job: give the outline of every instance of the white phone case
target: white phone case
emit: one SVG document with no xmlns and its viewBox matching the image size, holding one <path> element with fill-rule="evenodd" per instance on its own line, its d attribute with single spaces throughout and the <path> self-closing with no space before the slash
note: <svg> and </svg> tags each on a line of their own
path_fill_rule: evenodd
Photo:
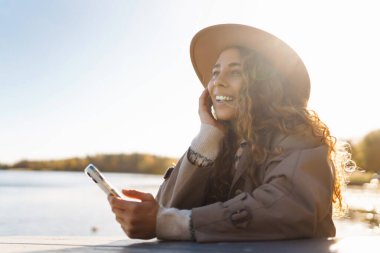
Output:
<svg viewBox="0 0 380 253">
<path fill-rule="evenodd" d="M 106 179 L 102 174 L 93 164 L 89 164 L 85 169 L 84 171 L 107 195 L 112 194 L 113 196 L 122 198 L 122 196 Z"/>
</svg>

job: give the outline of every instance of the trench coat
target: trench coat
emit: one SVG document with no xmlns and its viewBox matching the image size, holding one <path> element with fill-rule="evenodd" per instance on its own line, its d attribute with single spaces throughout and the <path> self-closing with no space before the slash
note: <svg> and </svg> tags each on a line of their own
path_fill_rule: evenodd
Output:
<svg viewBox="0 0 380 253">
<path fill-rule="evenodd" d="M 267 240 L 324 237 L 330 237 L 335 236 L 335 228 L 332 218 L 332 205 L 334 178 L 333 164 L 328 160 L 328 147 L 324 145 L 308 131 L 304 131 L 298 134 L 288 136 L 282 135 L 277 136 L 271 144 L 273 148 L 279 147 L 283 148 L 283 153 L 268 158 L 261 166 L 251 165 L 249 148 L 244 148 L 229 190 L 231 196 L 227 201 L 205 204 L 207 197 L 207 186 L 212 169 L 198 167 L 189 162 L 185 154 L 174 167 L 169 169 L 164 176 L 165 180 L 160 187 L 156 199 L 161 206 L 192 210 L 192 228 L 197 242 L 236 241 Z M 251 180 L 248 174 L 248 170 L 254 170 L 255 180 Z"/>
</svg>

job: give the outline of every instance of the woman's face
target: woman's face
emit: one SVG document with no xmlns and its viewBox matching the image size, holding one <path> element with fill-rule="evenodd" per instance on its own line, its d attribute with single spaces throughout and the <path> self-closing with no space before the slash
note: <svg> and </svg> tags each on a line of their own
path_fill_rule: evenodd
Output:
<svg viewBox="0 0 380 253">
<path fill-rule="evenodd" d="M 239 50 L 235 48 L 230 48 L 223 51 L 222 52 L 216 62 L 212 70 L 212 77 L 207 87 L 210 94 L 215 113 L 218 120 L 233 121 L 236 117 L 238 110 L 238 105 L 237 103 L 240 91 L 244 83 L 243 72 L 243 64 Z"/>
</svg>

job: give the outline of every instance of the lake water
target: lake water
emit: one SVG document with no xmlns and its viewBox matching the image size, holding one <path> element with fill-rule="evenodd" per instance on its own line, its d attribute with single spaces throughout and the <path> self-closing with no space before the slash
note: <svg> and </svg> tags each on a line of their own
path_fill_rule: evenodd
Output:
<svg viewBox="0 0 380 253">
<path fill-rule="evenodd" d="M 88 176 L 81 172 L 72 172 L 0 171 L 0 235 L 86 235 L 119 236 L 124 234 L 116 222 L 112 213 L 105 194 L 92 182 Z M 162 176 L 135 174 L 111 173 L 103 173 L 118 190 L 124 187 L 137 189 L 155 194 L 162 180 Z"/>
<path fill-rule="evenodd" d="M 0 236 L 17 235 L 27 236 L 32 235 L 45 236 L 124 236 L 123 232 L 115 220 L 105 195 L 83 172 L 22 171 L 0 171 Z M 155 195 L 162 180 L 162 176 L 152 175 L 120 173 L 104 173 L 109 180 L 118 189 L 125 187 L 149 192 Z M 362 222 L 362 218 L 356 218 L 351 220 L 345 219 L 336 220 L 337 230 L 337 236 L 380 234 L 379 225 Z M 380 195 L 378 190 L 364 191 L 357 189 L 349 189 L 347 201 L 359 209 L 375 210 L 380 207 Z"/>
</svg>

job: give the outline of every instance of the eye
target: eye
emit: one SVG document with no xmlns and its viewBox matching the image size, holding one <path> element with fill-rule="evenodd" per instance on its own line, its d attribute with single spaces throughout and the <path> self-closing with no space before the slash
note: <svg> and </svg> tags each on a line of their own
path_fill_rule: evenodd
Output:
<svg viewBox="0 0 380 253">
<path fill-rule="evenodd" d="M 219 75 L 220 71 L 216 70 L 215 70 L 213 71 L 212 72 L 212 78 L 215 78 Z"/>
<path fill-rule="evenodd" d="M 241 76 L 241 74 L 242 74 L 240 70 L 232 70 L 231 73 L 231 75 L 236 76 Z"/>
</svg>

